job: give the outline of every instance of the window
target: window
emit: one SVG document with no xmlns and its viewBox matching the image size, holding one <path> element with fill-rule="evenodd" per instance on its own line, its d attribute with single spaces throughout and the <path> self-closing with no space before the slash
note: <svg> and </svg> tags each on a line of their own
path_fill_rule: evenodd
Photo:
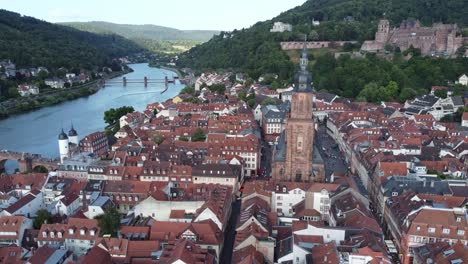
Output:
<svg viewBox="0 0 468 264">
<path fill-rule="evenodd" d="M 434 227 L 430 227 L 428 230 L 429 233 L 434 233 L 435 232 L 435 228 Z"/>
<path fill-rule="evenodd" d="M 442 232 L 444 233 L 442 234 L 449 234 L 450 233 L 450 229 L 446 228 L 444 228 Z"/>
<path fill-rule="evenodd" d="M 465 231 L 463 230 L 458 230 L 457 233 L 457 235 L 463 236 L 465 233 Z"/>
</svg>

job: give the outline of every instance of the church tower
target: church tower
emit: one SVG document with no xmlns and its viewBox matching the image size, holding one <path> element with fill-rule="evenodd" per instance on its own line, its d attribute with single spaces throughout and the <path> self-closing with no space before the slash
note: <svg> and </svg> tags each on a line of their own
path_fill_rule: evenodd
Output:
<svg viewBox="0 0 468 264">
<path fill-rule="evenodd" d="M 312 86 L 312 74 L 307 70 L 308 60 L 308 51 L 305 42 L 302 52 L 300 63 L 300 68 L 295 77 L 295 86 L 292 98 L 290 116 L 287 121 L 286 130 L 286 159 L 285 159 L 283 180 L 290 181 L 307 182 L 313 180 L 313 160 L 314 128 L 313 114 L 312 112 L 314 100 L 314 90 Z"/>
</svg>

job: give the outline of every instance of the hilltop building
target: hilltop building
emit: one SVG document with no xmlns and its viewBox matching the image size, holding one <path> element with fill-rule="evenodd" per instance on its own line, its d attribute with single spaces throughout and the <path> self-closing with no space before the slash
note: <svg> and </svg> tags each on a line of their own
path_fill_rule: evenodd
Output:
<svg viewBox="0 0 468 264">
<path fill-rule="evenodd" d="M 389 20 L 385 19 L 381 19 L 378 25 L 378 29 L 375 35 L 375 40 L 369 41 L 365 41 L 360 49 L 369 52 L 375 52 L 384 51 L 385 45 L 389 44 L 398 47 L 403 51 L 411 47 L 420 49 L 423 55 L 440 56 L 453 56 L 460 47 L 467 42 L 467 38 L 463 38 L 462 36 L 456 36 L 459 29 L 456 24 L 450 24 L 434 23 L 432 27 L 423 27 L 418 20 L 414 21 L 403 21 L 398 28 L 391 29 Z"/>
<path fill-rule="evenodd" d="M 271 30 L 270 28 L 270 32 L 279 32 L 292 31 L 292 25 L 290 24 L 285 23 L 281 22 L 275 22 L 272 28 Z"/>
</svg>

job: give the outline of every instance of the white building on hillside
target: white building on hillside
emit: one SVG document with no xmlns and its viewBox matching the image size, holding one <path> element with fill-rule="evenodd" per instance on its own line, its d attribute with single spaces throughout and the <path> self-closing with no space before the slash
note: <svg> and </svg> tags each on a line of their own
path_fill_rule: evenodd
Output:
<svg viewBox="0 0 468 264">
<path fill-rule="evenodd" d="M 271 28 L 270 32 L 277 32 L 292 31 L 292 25 L 290 24 L 285 23 L 281 22 L 275 22 L 272 29 Z"/>
</svg>

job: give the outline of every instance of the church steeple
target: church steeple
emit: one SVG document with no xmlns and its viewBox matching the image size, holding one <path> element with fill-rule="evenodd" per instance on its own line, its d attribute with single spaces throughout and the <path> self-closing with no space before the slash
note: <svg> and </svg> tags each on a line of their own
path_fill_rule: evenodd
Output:
<svg viewBox="0 0 468 264">
<path fill-rule="evenodd" d="M 311 73 L 307 71 L 308 61 L 307 39 L 307 36 L 305 35 L 303 48 L 302 51 L 300 61 L 300 68 L 295 77 L 295 91 L 298 92 L 312 92 L 313 88 L 311 84 L 312 82 L 312 77 Z"/>
</svg>

